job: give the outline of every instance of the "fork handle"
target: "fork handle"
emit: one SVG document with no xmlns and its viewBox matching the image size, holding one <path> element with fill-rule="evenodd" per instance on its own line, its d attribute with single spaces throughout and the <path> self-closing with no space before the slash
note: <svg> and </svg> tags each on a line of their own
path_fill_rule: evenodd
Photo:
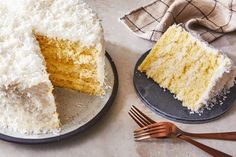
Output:
<svg viewBox="0 0 236 157">
<path fill-rule="evenodd" d="M 232 140 L 235 141 L 236 139 L 236 132 L 230 132 L 214 133 L 194 133 L 182 132 L 183 135 L 191 137 L 203 138 L 212 139 L 228 140 Z"/>
<path fill-rule="evenodd" d="M 232 157 L 232 156 L 220 151 L 205 145 L 194 140 L 188 137 L 183 135 L 180 135 L 176 137 L 180 139 L 181 139 L 189 143 L 194 145 L 202 150 L 206 152 L 214 157 Z"/>
</svg>

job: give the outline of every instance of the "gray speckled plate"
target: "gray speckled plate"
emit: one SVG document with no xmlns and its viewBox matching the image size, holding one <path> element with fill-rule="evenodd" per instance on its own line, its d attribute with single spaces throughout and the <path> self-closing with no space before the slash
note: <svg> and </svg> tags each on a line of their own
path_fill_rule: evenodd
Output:
<svg viewBox="0 0 236 157">
<path fill-rule="evenodd" d="M 6 129 L 0 129 L 0 139 L 7 141 L 16 143 L 31 144 L 46 143 L 59 141 L 66 138 L 79 133 L 85 130 L 94 125 L 96 121 L 104 115 L 109 108 L 113 103 L 117 93 L 118 87 L 118 77 L 116 68 L 114 63 L 108 53 L 106 53 L 106 64 L 105 69 L 106 77 L 105 81 L 106 87 L 106 94 L 103 96 L 93 96 L 85 94 L 70 90 L 59 88 L 55 88 L 54 93 L 56 98 L 56 102 L 58 102 L 58 110 L 60 118 L 62 125 L 62 131 L 58 134 L 53 134 L 31 135 L 24 135 L 14 132 L 12 132 Z"/>
<path fill-rule="evenodd" d="M 151 79 L 148 79 L 146 75 L 137 70 L 138 67 L 142 62 L 150 51 L 149 51 L 142 55 L 136 64 L 134 72 L 134 75 L 133 80 L 135 89 L 138 95 L 145 104 L 155 112 L 160 115 L 171 120 L 184 123 L 203 123 L 211 121 L 218 118 L 231 108 L 232 104 L 233 105 L 236 98 L 236 85 L 230 89 L 230 93 L 226 94 L 226 98 L 220 106 L 220 104 L 216 104 L 209 110 L 205 109 L 201 115 L 197 114 L 198 113 L 191 114 L 189 110 L 185 107 L 182 106 L 182 102 L 175 99 L 172 93 L 171 93 L 167 90 L 165 91 L 157 84 Z"/>
</svg>

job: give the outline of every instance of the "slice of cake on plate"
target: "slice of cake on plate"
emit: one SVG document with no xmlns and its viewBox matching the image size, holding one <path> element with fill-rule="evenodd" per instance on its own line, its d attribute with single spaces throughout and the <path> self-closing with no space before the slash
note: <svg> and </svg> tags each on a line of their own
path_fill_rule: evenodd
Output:
<svg viewBox="0 0 236 157">
<path fill-rule="evenodd" d="M 151 78 L 163 88 L 168 89 L 171 93 L 175 94 L 176 99 L 182 101 L 182 105 L 193 111 L 198 112 L 199 109 L 211 102 L 214 98 L 224 90 L 228 89 L 234 85 L 234 81 L 236 74 L 236 69 L 232 61 L 225 55 L 196 38 L 184 30 L 181 26 L 173 25 L 165 32 L 139 67 L 140 72 L 145 72 L 147 76 Z"/>
<path fill-rule="evenodd" d="M 77 0 L 51 0 L 47 1 L 43 0 L 9 0 L 0 2 L 0 93 L 0 126 L 21 133 L 34 134 L 38 134 L 50 132 L 57 132 L 60 128 L 60 123 L 56 109 L 55 99 L 52 93 L 53 85 L 95 95 L 99 95 L 104 94 L 104 74 L 105 56 L 103 30 L 99 20 L 96 15 L 83 1 Z"/>
</svg>

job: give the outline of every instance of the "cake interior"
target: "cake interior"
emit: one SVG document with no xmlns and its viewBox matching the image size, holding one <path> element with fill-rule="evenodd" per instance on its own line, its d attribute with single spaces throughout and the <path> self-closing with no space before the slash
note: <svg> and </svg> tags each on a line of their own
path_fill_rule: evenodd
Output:
<svg viewBox="0 0 236 157">
<path fill-rule="evenodd" d="M 36 34 L 36 38 L 39 43 L 42 55 L 44 56 L 46 63 L 47 71 L 50 75 L 49 77 L 53 85 L 60 87 L 77 90 L 81 92 L 85 92 L 86 93 L 95 95 L 99 95 L 103 93 L 101 86 L 101 84 L 97 78 L 98 73 L 97 68 L 96 58 L 97 58 L 99 54 L 95 48 L 96 47 L 82 47 L 79 41 L 77 42 L 73 42 L 68 40 L 64 40 L 56 38 L 49 38 L 46 36 Z"/>
<path fill-rule="evenodd" d="M 170 92 L 175 94 L 177 99 L 181 100 L 184 106 L 186 106 L 191 109 L 195 110 L 196 106 L 203 96 L 208 89 L 211 82 L 216 72 L 220 65 L 220 60 L 221 56 L 214 52 L 214 49 L 204 47 L 200 42 L 193 38 L 190 34 L 185 31 L 182 31 L 182 27 L 178 27 L 170 27 L 160 39 L 153 48 L 149 54 L 140 66 L 139 70 L 146 73 L 148 77 L 150 77 L 162 87 L 170 90 Z"/>
</svg>

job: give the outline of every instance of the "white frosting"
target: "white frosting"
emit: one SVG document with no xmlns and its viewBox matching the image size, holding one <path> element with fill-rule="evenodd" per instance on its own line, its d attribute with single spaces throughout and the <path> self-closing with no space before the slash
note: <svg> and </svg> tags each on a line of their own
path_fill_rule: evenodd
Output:
<svg viewBox="0 0 236 157">
<path fill-rule="evenodd" d="M 0 76 L 0 127 L 7 127 L 8 129 L 22 133 L 39 133 L 57 130 L 57 128 L 59 121 L 57 117 L 54 113 L 56 112 L 56 107 L 54 98 L 51 92 L 53 88 L 45 68 L 45 63 L 40 51 L 38 44 L 35 39 L 30 25 L 21 21 L 13 16 L 6 13 L 7 9 L 2 6 L 0 8 Z"/>
<path fill-rule="evenodd" d="M 48 75 L 45 68 L 45 63 L 40 51 L 38 44 L 35 40 L 30 26 L 25 23 L 20 22 L 19 19 L 7 15 L 1 14 L 0 21 L 0 76 L 1 74 L 0 81 L 0 85 L 5 87 L 12 86 L 16 86 L 21 89 L 25 89 L 33 86 L 43 82 L 49 85 L 52 85 L 48 79 Z"/>
<path fill-rule="evenodd" d="M 42 34 L 40 35 L 45 35 L 52 38 L 56 38 L 67 39 L 73 41 L 80 41 L 84 45 L 89 47 L 95 45 L 103 40 L 103 31 L 100 23 L 98 19 L 96 14 L 89 8 L 87 4 L 80 0 L 46 0 L 48 1 L 42 0 L 8 0 L 3 2 L 11 10 L 16 14 L 23 17 L 25 21 L 27 21 L 32 25 L 35 32 Z"/>
<path fill-rule="evenodd" d="M 18 90 L 17 87 L 10 87 L 7 89 L 1 87 L 0 90 L 0 127 L 4 128 L 8 128 L 8 130 L 13 131 L 24 134 L 38 134 L 50 132 L 57 132 L 59 128 L 59 121 L 56 113 L 56 107 L 55 103 L 54 98 L 51 92 L 48 92 L 51 88 L 46 84 L 43 83 L 36 86 L 26 89 L 22 91 Z"/>
</svg>

